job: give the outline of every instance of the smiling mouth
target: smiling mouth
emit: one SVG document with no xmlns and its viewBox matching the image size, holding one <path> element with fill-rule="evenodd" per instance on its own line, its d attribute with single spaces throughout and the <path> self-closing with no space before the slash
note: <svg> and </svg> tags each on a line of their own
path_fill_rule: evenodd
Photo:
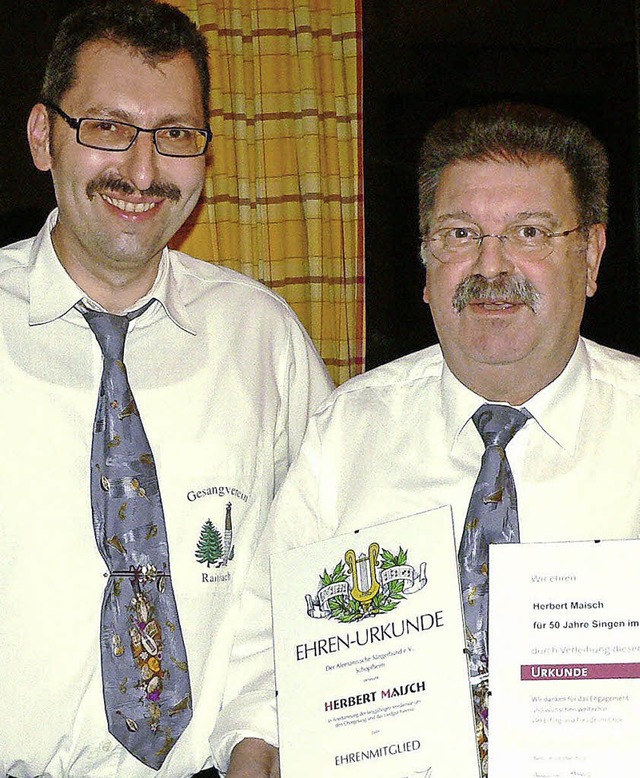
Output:
<svg viewBox="0 0 640 778">
<path fill-rule="evenodd" d="M 160 204 L 157 202 L 148 202 L 134 203 L 119 199 L 103 194 L 101 194 L 102 199 L 111 205 L 126 212 L 133 213 L 141 213 L 148 212 Z"/>
</svg>

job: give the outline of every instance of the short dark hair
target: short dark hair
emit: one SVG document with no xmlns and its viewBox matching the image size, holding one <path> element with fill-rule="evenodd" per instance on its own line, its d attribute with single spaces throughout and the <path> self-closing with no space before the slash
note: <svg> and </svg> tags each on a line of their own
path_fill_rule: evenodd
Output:
<svg viewBox="0 0 640 778">
<path fill-rule="evenodd" d="M 422 145 L 419 167 L 419 219 L 421 236 L 427 236 L 437 188 L 442 173 L 447 166 L 458 161 L 489 161 L 516 162 L 526 165 L 545 159 L 557 160 L 562 163 L 570 177 L 582 224 L 606 223 L 608 214 L 608 159 L 604 147 L 583 123 L 546 108 L 527 104 L 499 103 L 482 107 L 461 109 L 444 119 L 437 122 L 427 134 Z"/>
<path fill-rule="evenodd" d="M 183 53 L 190 55 L 197 69 L 201 86 L 204 120 L 208 125 L 210 81 L 207 42 L 196 26 L 182 11 L 171 5 L 155 0 L 93 0 L 83 4 L 64 19 L 59 27 L 47 62 L 40 100 L 58 105 L 62 97 L 73 85 L 77 76 L 76 67 L 78 53 L 84 44 L 101 40 L 111 41 L 131 48 L 141 55 L 149 64 L 154 65 Z"/>
</svg>

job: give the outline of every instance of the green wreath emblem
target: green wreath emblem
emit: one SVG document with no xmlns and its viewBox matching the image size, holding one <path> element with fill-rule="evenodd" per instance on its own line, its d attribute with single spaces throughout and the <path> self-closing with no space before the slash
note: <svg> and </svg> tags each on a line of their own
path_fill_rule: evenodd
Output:
<svg viewBox="0 0 640 778">
<path fill-rule="evenodd" d="M 397 607 L 400 601 L 406 599 L 404 592 L 405 581 L 399 580 L 393 580 L 386 583 L 372 599 L 368 608 L 364 609 L 361 603 L 349 596 L 339 595 L 332 597 L 327 601 L 330 611 L 330 617 L 344 623 L 356 622 L 367 616 L 371 616 L 392 611 Z M 321 588 L 333 584 L 346 582 L 348 578 L 347 568 L 344 561 L 339 561 L 330 574 L 326 569 L 320 577 Z M 400 547 L 397 556 L 387 549 L 382 549 L 380 569 L 384 570 L 407 564 L 407 551 Z"/>
</svg>

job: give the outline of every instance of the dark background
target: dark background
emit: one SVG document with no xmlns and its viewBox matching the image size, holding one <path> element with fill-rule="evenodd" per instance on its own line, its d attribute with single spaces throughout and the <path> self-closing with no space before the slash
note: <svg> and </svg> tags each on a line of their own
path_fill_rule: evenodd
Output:
<svg viewBox="0 0 640 778">
<path fill-rule="evenodd" d="M 49 175 L 37 171 L 32 163 L 26 139 L 26 123 L 31 108 L 38 97 L 46 58 L 60 18 L 78 4 L 77 0 L 4 0 L 2 24 L 0 28 L 0 84 L 2 98 L 0 102 L 0 245 L 35 234 L 41 227 L 45 217 L 54 205 L 53 189 Z"/>
<path fill-rule="evenodd" d="M 609 150 L 612 170 L 611 213 L 607 247 L 600 272 L 598 293 L 588 303 L 582 333 L 607 345 L 640 354 L 638 162 L 639 150 L 637 5 L 632 0 L 427 0 L 363 0 L 364 50 L 364 141 L 367 333 L 367 368 L 435 342 L 435 332 L 422 296 L 424 273 L 418 254 L 416 163 L 419 141 L 434 121 L 459 107 L 506 99 L 539 103 L 570 114 L 584 121 Z"/>
<path fill-rule="evenodd" d="M 583 333 L 608 345 L 640 355 L 640 219 L 638 189 L 639 108 L 638 11 L 634 0 L 362 0 L 364 37 L 364 155 L 366 243 L 367 367 L 372 367 L 436 341 L 427 307 L 422 302 L 423 271 L 419 260 L 415 174 L 417 151 L 422 136 L 434 121 L 458 107 L 505 99 L 537 102 L 571 114 L 585 121 L 608 148 L 612 165 L 611 215 L 608 244 L 600 274 L 600 289 L 588 303 Z M 0 37 L 0 77 L 3 99 L 0 103 L 0 245 L 36 233 L 54 202 L 48 175 L 37 172 L 31 162 L 24 130 L 31 105 L 36 101 L 45 58 L 60 17 L 78 4 L 78 0 L 9 0 Z"/>
</svg>

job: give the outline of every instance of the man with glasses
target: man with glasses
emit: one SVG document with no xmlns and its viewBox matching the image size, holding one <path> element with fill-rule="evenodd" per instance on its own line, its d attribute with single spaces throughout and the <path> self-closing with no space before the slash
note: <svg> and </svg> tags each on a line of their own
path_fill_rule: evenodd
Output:
<svg viewBox="0 0 640 778">
<path fill-rule="evenodd" d="M 0 454 L 0 545 L 4 553 L 0 581 L 0 684 L 4 712 L 0 725 L 0 777 L 161 776 L 181 778 L 222 769 L 229 778 L 273 778 L 278 772 L 274 719 L 260 717 L 256 703 L 236 700 L 241 690 L 257 703 L 265 693 L 230 668 L 240 600 L 249 563 L 258 546 L 270 503 L 300 445 L 309 414 L 330 389 L 329 376 L 299 322 L 281 299 L 253 280 L 166 248 L 195 206 L 203 185 L 209 131 L 209 75 L 205 39 L 182 12 L 154 0 L 103 0 L 83 5 L 62 23 L 48 61 L 41 98 L 29 117 L 28 136 L 35 165 L 52 175 L 58 207 L 37 236 L 0 250 L 1 425 L 5 443 Z"/>
<path fill-rule="evenodd" d="M 487 637 L 488 543 L 639 537 L 640 532 L 640 360 L 582 339 L 579 334 L 586 298 L 595 294 L 607 218 L 607 159 L 603 147 L 582 124 L 540 107 L 504 104 L 460 111 L 436 124 L 424 140 L 419 175 L 421 254 L 426 271 L 424 301 L 430 306 L 440 344 L 406 356 L 343 384 L 312 416 L 301 451 L 274 503 L 269 531 L 276 548 L 299 545 L 447 504 L 452 505 L 467 632 L 467 648 L 475 704 L 479 752 L 484 774 L 487 769 Z M 256 588 L 254 602 L 258 603 L 264 583 Z"/>
</svg>

